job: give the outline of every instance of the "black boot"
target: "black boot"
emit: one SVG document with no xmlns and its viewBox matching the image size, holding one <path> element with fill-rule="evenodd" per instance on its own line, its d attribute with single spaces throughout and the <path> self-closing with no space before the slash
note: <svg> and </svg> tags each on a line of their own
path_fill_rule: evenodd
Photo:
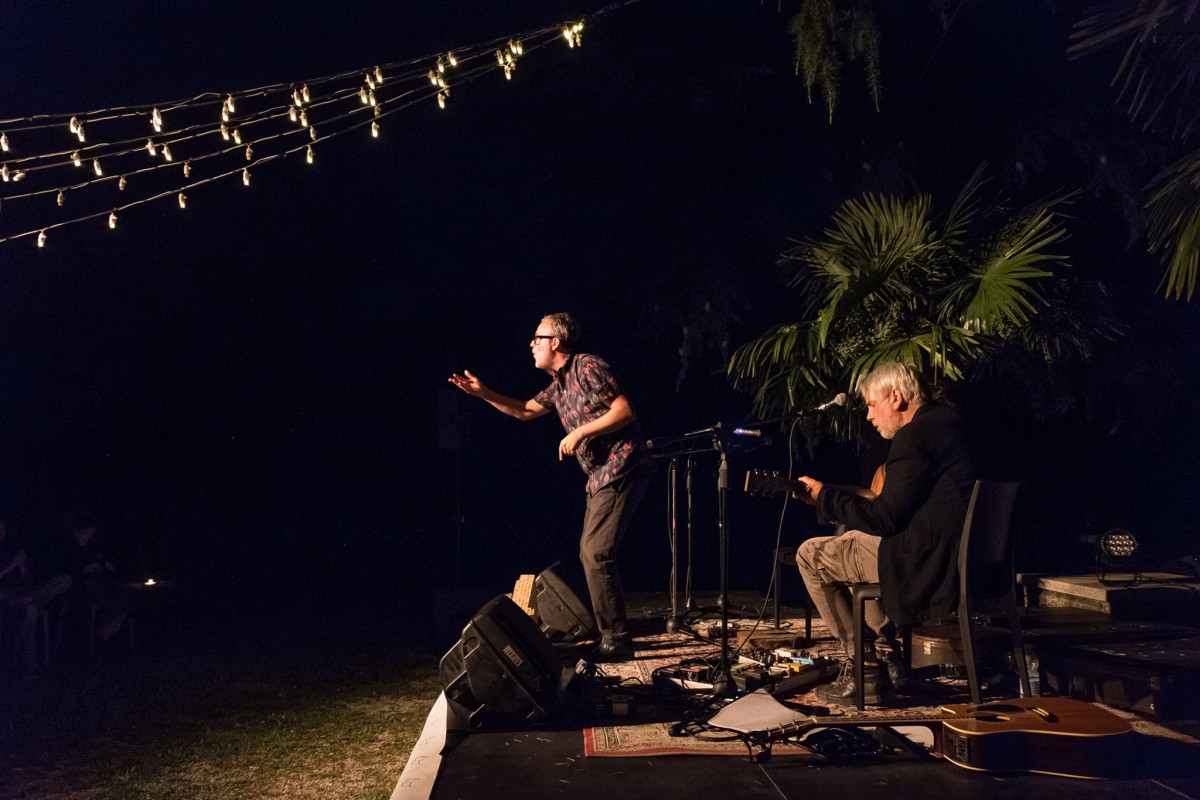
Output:
<svg viewBox="0 0 1200 800">
<path fill-rule="evenodd" d="M 886 668 L 888 677 L 893 687 L 898 691 L 903 691 L 907 689 L 910 683 L 910 671 L 905 661 L 903 653 L 897 650 L 876 649 L 876 653 L 879 660 Z"/>
<path fill-rule="evenodd" d="M 595 663 L 631 661 L 634 657 L 634 647 L 626 640 L 617 640 L 605 638 L 587 654 L 586 659 Z"/>
<path fill-rule="evenodd" d="M 832 683 L 818 687 L 814 694 L 818 701 L 827 705 L 852 705 L 856 703 L 856 691 L 853 661 L 848 660 L 843 663 L 839 677 Z M 889 699 L 893 688 L 886 669 L 880 662 L 864 662 L 864 703 L 870 705 L 882 705 Z"/>
</svg>

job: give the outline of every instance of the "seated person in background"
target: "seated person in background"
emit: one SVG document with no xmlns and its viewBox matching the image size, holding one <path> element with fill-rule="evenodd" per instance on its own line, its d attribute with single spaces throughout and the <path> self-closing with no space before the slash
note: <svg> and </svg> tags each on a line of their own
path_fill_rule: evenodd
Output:
<svg viewBox="0 0 1200 800">
<path fill-rule="evenodd" d="M 906 679 L 896 637 L 896 626 L 919 624 L 927 619 L 952 613 L 958 604 L 957 549 L 975 476 L 955 410 L 932 400 L 929 387 L 914 366 L 887 361 L 861 380 L 859 390 L 867 405 L 867 418 L 890 444 L 882 489 L 874 499 L 857 487 L 826 485 L 805 475 L 799 479 L 806 489 L 796 495 L 816 507 L 820 518 L 845 525 L 849 530 L 840 536 L 813 538 L 802 544 L 796 556 L 799 570 L 815 606 L 846 651 L 847 659 L 835 683 L 817 688 L 816 697 L 827 704 L 853 703 L 856 693 L 852 662 L 857 634 L 849 591 L 838 583 L 880 582 L 883 608 L 873 601 L 866 606 L 866 621 L 880 648 L 863 647 L 865 702 L 878 705 L 892 686 L 891 674 Z"/>
<path fill-rule="evenodd" d="M 13 613 L 16 617 L 14 639 L 18 670 L 25 676 L 32 675 L 37 669 L 36 625 L 38 614 L 51 602 L 70 588 L 72 579 L 66 575 L 56 575 L 44 581 L 35 581 L 29 567 L 27 554 L 8 535 L 6 519 L 0 518 L 0 613 Z"/>
<path fill-rule="evenodd" d="M 115 566 L 106 554 L 97 538 L 97 523 L 92 516 L 84 514 L 75 517 L 69 524 L 62 564 L 73 580 L 73 594 L 77 594 L 97 606 L 97 622 L 95 634 L 99 641 L 106 642 L 118 631 L 132 610 L 132 604 L 128 595 L 121 583 Z"/>
</svg>

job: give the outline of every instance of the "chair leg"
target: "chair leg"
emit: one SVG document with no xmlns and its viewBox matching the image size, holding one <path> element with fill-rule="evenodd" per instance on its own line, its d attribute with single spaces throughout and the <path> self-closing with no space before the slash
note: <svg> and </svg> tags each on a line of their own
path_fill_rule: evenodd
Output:
<svg viewBox="0 0 1200 800">
<path fill-rule="evenodd" d="M 812 639 L 812 614 L 813 608 L 811 596 L 807 592 L 807 587 L 805 593 L 805 638 L 811 641 Z"/>
<path fill-rule="evenodd" d="M 978 705 L 982 703 L 982 696 L 978 672 L 973 636 L 973 625 L 969 608 L 960 607 L 959 616 L 960 634 L 972 703 Z"/>
<path fill-rule="evenodd" d="M 865 710 L 864 662 L 864 623 L 866 598 L 854 596 L 854 624 L 855 636 L 854 661 L 853 665 L 855 685 L 855 700 L 857 710 L 861 712 Z"/>
<path fill-rule="evenodd" d="M 1018 619 L 1018 608 L 1014 594 L 1010 594 L 1008 605 L 1008 617 L 1013 649 L 1014 661 L 1019 677 L 1021 694 L 1026 697 L 1032 696 L 1032 692 L 1028 667 L 1024 650 L 1023 637 Z"/>
</svg>

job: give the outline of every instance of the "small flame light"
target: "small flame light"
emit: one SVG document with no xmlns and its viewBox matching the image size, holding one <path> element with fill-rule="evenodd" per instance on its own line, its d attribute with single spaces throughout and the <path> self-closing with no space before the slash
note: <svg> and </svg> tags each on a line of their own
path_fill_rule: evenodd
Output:
<svg viewBox="0 0 1200 800">
<path fill-rule="evenodd" d="M 108 220 L 108 227 L 111 229 L 115 229 L 117 225 L 117 215 L 115 210 L 110 213 Z"/>
</svg>

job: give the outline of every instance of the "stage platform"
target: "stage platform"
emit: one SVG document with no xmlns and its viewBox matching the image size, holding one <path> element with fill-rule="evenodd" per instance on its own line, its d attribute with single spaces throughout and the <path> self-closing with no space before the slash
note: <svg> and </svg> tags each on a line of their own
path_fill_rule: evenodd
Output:
<svg viewBox="0 0 1200 800">
<path fill-rule="evenodd" d="M 1200 724 L 1195 720 L 1169 720 L 1112 709 L 1134 723 L 1135 737 L 1128 750 L 1128 777 L 1112 780 L 1085 780 L 1016 771 L 1000 773 L 971 771 L 934 756 L 898 750 L 870 760 L 828 759 L 799 748 L 777 747 L 771 760 L 755 764 L 740 741 L 716 742 L 708 749 L 683 747 L 673 752 L 661 731 L 680 716 L 680 708 L 652 696 L 653 669 L 693 647 L 703 658 L 720 654 L 719 642 L 664 633 L 669 599 L 664 595 L 630 595 L 629 604 L 638 647 L 634 663 L 601 667 L 609 675 L 605 685 L 574 696 L 543 720 L 518 730 L 475 732 L 456 737 L 435 758 L 419 744 L 410 761 L 425 762 L 427 781 L 410 767 L 396 787 L 393 800 L 484 798 L 499 800 L 536 797 L 621 798 L 665 800 L 720 797 L 767 798 L 853 797 L 860 800 L 939 796 L 1033 800 L 1067 797 L 1200 800 Z M 729 608 L 743 638 L 752 626 L 757 637 L 803 638 L 803 609 L 785 609 L 786 627 L 776 631 L 771 608 L 754 628 L 763 598 L 753 593 L 734 593 Z M 1076 609 L 1029 609 L 1025 622 L 1029 630 L 1074 628 L 1089 645 L 1104 644 L 1106 616 Z M 618 740 L 642 726 L 651 733 L 646 747 L 607 752 L 601 739 Z M 941 677 L 926 689 L 952 699 L 965 688 Z M 832 643 L 819 621 L 814 630 L 813 650 L 827 652 Z M 801 694 L 788 700 L 801 703 L 809 697 Z M 714 598 L 696 598 L 701 607 Z M 908 704 L 940 701 L 910 699 Z"/>
</svg>

